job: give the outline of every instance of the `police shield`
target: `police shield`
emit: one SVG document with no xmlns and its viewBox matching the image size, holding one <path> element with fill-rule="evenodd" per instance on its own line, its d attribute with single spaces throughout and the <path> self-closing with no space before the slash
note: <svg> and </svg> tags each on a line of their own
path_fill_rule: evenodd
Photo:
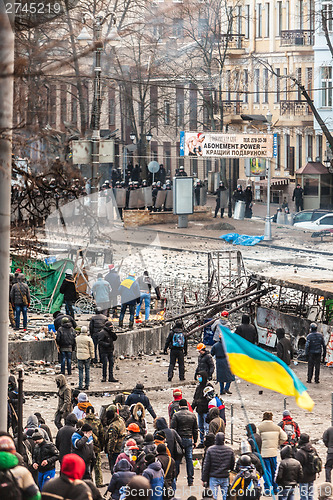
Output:
<svg viewBox="0 0 333 500">
<path fill-rule="evenodd" d="M 151 207 L 153 205 L 152 196 L 152 188 L 153 187 L 150 186 L 142 188 L 143 193 L 145 202 L 145 206 L 147 207 Z"/>
<path fill-rule="evenodd" d="M 220 208 L 227 208 L 228 206 L 228 191 L 226 190 L 220 192 Z"/>
<path fill-rule="evenodd" d="M 200 201 L 199 205 L 202 206 L 206 205 L 207 199 L 207 190 L 204 186 L 200 188 Z"/>
<path fill-rule="evenodd" d="M 131 209 L 142 208 L 145 206 L 145 202 L 143 193 L 141 188 L 135 190 L 131 190 L 129 194 L 129 201 L 128 208 Z"/>
<path fill-rule="evenodd" d="M 166 190 L 166 198 L 165 202 L 164 207 L 166 210 L 169 210 L 173 208 L 173 191 L 171 190 Z"/>
<path fill-rule="evenodd" d="M 126 189 L 122 188 L 116 188 L 115 191 L 115 197 L 118 209 L 119 208 L 125 208 L 126 204 Z"/>
<path fill-rule="evenodd" d="M 167 191 L 163 190 L 159 190 L 157 193 L 156 201 L 155 204 L 155 208 L 160 208 L 164 205 L 166 197 Z"/>
</svg>

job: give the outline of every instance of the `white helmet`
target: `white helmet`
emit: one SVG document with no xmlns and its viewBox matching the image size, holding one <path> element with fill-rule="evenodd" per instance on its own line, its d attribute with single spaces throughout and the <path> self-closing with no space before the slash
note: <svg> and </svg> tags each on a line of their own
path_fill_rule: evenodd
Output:
<svg viewBox="0 0 333 500">
<path fill-rule="evenodd" d="M 65 274 L 68 275 L 72 275 L 73 273 L 74 272 L 70 269 L 66 269 Z"/>
</svg>

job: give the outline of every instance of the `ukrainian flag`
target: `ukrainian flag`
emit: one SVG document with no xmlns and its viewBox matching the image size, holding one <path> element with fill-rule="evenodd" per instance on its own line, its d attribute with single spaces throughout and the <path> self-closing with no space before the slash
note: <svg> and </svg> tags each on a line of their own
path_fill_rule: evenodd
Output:
<svg viewBox="0 0 333 500">
<path fill-rule="evenodd" d="M 232 373 L 249 382 L 285 395 L 295 397 L 297 405 L 304 409 L 311 411 L 314 406 L 314 402 L 308 394 L 306 388 L 289 367 L 281 360 L 276 356 L 254 345 L 237 334 L 232 333 L 229 329 L 223 326 L 219 326 L 222 333 L 222 339 L 228 359 L 229 365 Z"/>
</svg>

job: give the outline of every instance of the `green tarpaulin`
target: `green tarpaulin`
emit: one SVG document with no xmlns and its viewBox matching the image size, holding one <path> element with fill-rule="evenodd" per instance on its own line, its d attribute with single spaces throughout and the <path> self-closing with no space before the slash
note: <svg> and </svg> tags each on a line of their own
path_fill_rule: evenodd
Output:
<svg viewBox="0 0 333 500">
<path fill-rule="evenodd" d="M 19 267 L 26 277 L 27 282 L 29 286 L 31 297 L 31 308 L 43 312 L 53 312 L 60 309 L 63 302 L 63 295 L 58 292 L 65 276 L 65 270 L 69 269 L 73 269 L 74 264 L 72 260 L 68 259 L 63 259 L 49 263 L 49 258 L 44 261 L 38 260 L 28 260 L 22 259 L 18 256 L 12 256 L 11 272 L 14 273 Z"/>
</svg>

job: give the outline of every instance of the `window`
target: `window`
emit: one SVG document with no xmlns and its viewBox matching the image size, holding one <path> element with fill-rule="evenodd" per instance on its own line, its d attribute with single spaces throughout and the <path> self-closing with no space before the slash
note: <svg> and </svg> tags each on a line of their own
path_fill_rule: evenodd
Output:
<svg viewBox="0 0 333 500">
<path fill-rule="evenodd" d="M 153 34 L 157 40 L 159 40 L 163 38 L 163 34 L 164 20 L 162 19 L 156 19 L 153 25 Z"/>
<path fill-rule="evenodd" d="M 323 217 L 320 221 L 320 225 L 333 225 L 333 216 L 325 216 L 327 217 Z"/>
<path fill-rule="evenodd" d="M 289 30 L 289 17 L 290 9 L 289 0 L 285 2 L 285 26 L 286 24 L 285 29 L 288 30 Z"/>
<path fill-rule="evenodd" d="M 259 2 L 256 6 L 256 38 L 261 38 L 262 36 L 262 4 L 260 3 Z"/>
<path fill-rule="evenodd" d="M 278 103 L 280 102 L 280 68 L 276 68 L 275 73 L 276 71 L 275 84 L 275 102 Z"/>
<path fill-rule="evenodd" d="M 288 100 L 288 78 L 284 78 L 284 100 Z M 284 76 L 286 77 L 288 73 L 288 69 L 286 68 L 284 68 Z"/>
<path fill-rule="evenodd" d="M 326 21 L 326 24 L 328 31 L 332 31 L 333 29 L 333 25 L 332 21 L 333 17 L 333 6 L 332 2 L 322 3 L 322 12 L 323 16 Z"/>
<path fill-rule="evenodd" d="M 307 161 L 309 160 L 313 160 L 313 139 L 312 135 L 307 135 Z"/>
<path fill-rule="evenodd" d="M 297 155 L 297 167 L 298 169 L 302 167 L 302 139 L 303 139 L 301 134 L 297 134 L 296 137 Z"/>
<path fill-rule="evenodd" d="M 304 178 L 304 195 L 307 196 L 318 196 L 318 191 L 319 183 L 318 179 L 312 178 Z"/>
<path fill-rule="evenodd" d="M 322 160 L 322 147 L 323 143 L 322 139 L 322 135 L 318 134 L 317 136 L 316 134 L 316 158 L 318 158 L 321 163 Z"/>
<path fill-rule="evenodd" d="M 285 134 L 284 139 L 284 144 L 285 152 L 284 150 L 285 164 L 285 170 L 289 170 L 289 156 L 290 140 L 290 136 L 289 134 Z"/>
<path fill-rule="evenodd" d="M 169 175 L 171 170 L 171 143 L 169 142 L 164 142 L 163 145 L 163 161 L 165 169 L 166 169 L 167 175 Z"/>
<path fill-rule="evenodd" d="M 270 3 L 266 3 L 265 6 L 265 37 L 268 38 L 269 38 L 270 34 Z"/>
<path fill-rule="evenodd" d="M 268 103 L 268 83 L 269 79 L 268 70 L 266 67 L 264 70 L 264 90 L 263 101 L 264 103 Z"/>
<path fill-rule="evenodd" d="M 168 101 L 164 101 L 164 124 L 166 125 L 170 125 L 170 102 Z"/>
<path fill-rule="evenodd" d="M 173 36 L 177 38 L 183 38 L 184 34 L 184 23 L 183 19 L 179 18 L 175 18 L 174 20 L 173 18 Z"/>
<path fill-rule="evenodd" d="M 158 90 L 156 86 L 151 86 L 150 89 L 150 128 L 157 128 L 158 122 Z"/>
<path fill-rule="evenodd" d="M 226 73 L 226 98 L 229 102 L 231 99 L 231 70 L 227 70 Z"/>
<path fill-rule="evenodd" d="M 196 131 L 197 127 L 197 90 L 193 84 L 191 84 L 190 86 L 189 107 L 190 105 L 189 118 L 189 122 L 190 130 Z"/>
<path fill-rule="evenodd" d="M 77 97 L 77 87 L 73 85 L 72 84 L 71 93 L 72 93 L 71 98 L 71 120 L 73 124 L 76 124 L 77 122 L 77 106 L 78 102 Z"/>
<path fill-rule="evenodd" d="M 199 37 L 203 37 L 207 35 L 208 31 L 208 19 L 206 18 L 199 18 L 198 25 L 198 35 Z"/>
<path fill-rule="evenodd" d="M 176 124 L 177 128 L 179 128 L 183 129 L 184 127 L 184 88 L 182 87 L 177 87 L 176 90 Z"/>
<path fill-rule="evenodd" d="M 109 89 L 109 96 L 108 109 L 109 127 L 111 127 L 115 125 L 115 98 L 114 89 Z"/>
<path fill-rule="evenodd" d="M 210 93 L 208 89 L 204 89 L 203 92 L 203 122 L 204 130 L 208 130 L 209 124 L 209 120 L 210 112 L 209 114 L 210 106 Z"/>
<path fill-rule="evenodd" d="M 243 101 L 244 103 L 248 103 L 248 70 L 246 69 L 244 69 L 243 76 L 243 81 L 244 79 L 243 86 L 244 91 L 243 96 Z"/>
<path fill-rule="evenodd" d="M 326 67 L 322 67 L 321 70 L 321 86 L 322 90 L 321 93 L 322 97 L 321 100 L 321 106 L 326 107 L 331 107 L 332 105 L 332 69 L 331 65 Z"/>
<path fill-rule="evenodd" d="M 277 33 L 280 37 L 281 34 L 282 28 L 282 1 L 278 1 L 277 4 Z"/>
<path fill-rule="evenodd" d="M 242 34 L 242 8 L 243 7 L 239 6 L 237 8 L 237 34 Z"/>
<path fill-rule="evenodd" d="M 304 8 L 305 8 L 303 0 L 299 0 L 299 29 L 302 30 L 303 30 L 303 26 L 304 22 L 303 23 Z"/>
<path fill-rule="evenodd" d="M 67 122 L 67 87 L 65 84 L 61 84 L 60 91 L 60 117 L 61 123 L 64 123 L 66 120 Z"/>
<path fill-rule="evenodd" d="M 255 103 L 259 103 L 260 101 L 260 71 L 259 69 L 255 69 L 254 72 L 254 101 Z"/>
<path fill-rule="evenodd" d="M 278 133 L 277 138 L 277 150 L 276 165 L 276 169 L 279 169 L 280 171 L 281 165 L 281 137 Z"/>
<path fill-rule="evenodd" d="M 245 38 L 248 39 L 249 39 L 250 35 L 250 5 L 245 5 Z"/>
<path fill-rule="evenodd" d="M 311 98 L 312 94 L 312 78 L 313 72 L 311 67 L 307 67 L 309 68 L 306 68 L 307 82 L 307 89 L 310 96 Z"/>
</svg>

